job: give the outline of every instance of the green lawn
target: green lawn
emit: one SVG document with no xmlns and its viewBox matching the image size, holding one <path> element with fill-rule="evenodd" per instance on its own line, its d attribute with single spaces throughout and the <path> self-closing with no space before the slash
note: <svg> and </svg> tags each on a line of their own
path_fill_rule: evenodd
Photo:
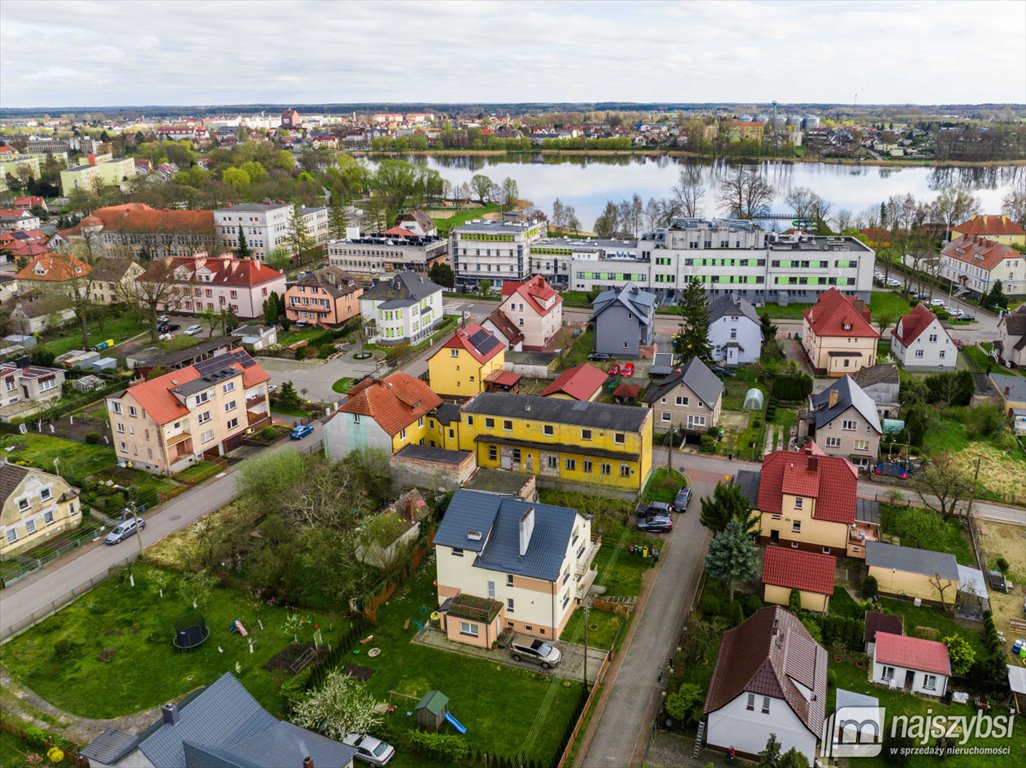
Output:
<svg viewBox="0 0 1026 768">
<path fill-rule="evenodd" d="M 109 317 L 104 319 L 102 332 L 99 320 L 92 320 L 89 324 L 89 347 L 112 338 L 117 344 L 147 330 L 149 326 L 129 313 L 119 317 L 113 318 Z M 58 333 L 49 338 L 41 345 L 56 356 L 72 350 L 81 348 L 82 344 L 81 332 L 77 323 L 62 329 Z"/>
<path fill-rule="evenodd" d="M 344 394 L 350 390 L 356 382 L 356 378 L 344 377 L 335 381 L 332 387 L 333 391 L 337 393 Z"/>
<path fill-rule="evenodd" d="M 415 726 L 411 714 L 416 702 L 429 690 L 438 690 L 448 696 L 450 713 L 468 728 L 466 738 L 471 748 L 494 755 L 514 755 L 521 746 L 528 760 L 552 762 L 577 703 L 581 684 L 546 674 L 539 670 L 517 668 L 410 642 L 418 630 L 413 621 L 426 621 L 428 614 L 438 603 L 433 586 L 434 568 L 429 566 L 421 571 L 404 591 L 396 595 L 378 614 L 378 625 L 370 630 L 373 635 L 372 646 L 380 648 L 380 656 L 372 659 L 364 653 L 354 654 L 349 661 L 374 670 L 366 685 L 378 699 L 395 704 L 399 710 L 385 721 L 386 730 L 400 733 Z M 402 628 L 409 618 L 409 629 Z M 445 732 L 455 732 L 446 725 Z"/>
<path fill-rule="evenodd" d="M 562 296 L 564 305 L 572 306 L 591 307 L 590 295 L 588 291 L 561 291 L 560 295 Z"/>
<path fill-rule="evenodd" d="M 4 454 L 11 463 L 21 463 L 50 472 L 55 472 L 54 458 L 59 459 L 59 473 L 66 478 L 80 479 L 114 466 L 116 462 L 115 451 L 113 447 L 102 445 L 91 445 L 31 432 L 23 435 L 9 435 L 0 439 L 0 447 L 5 449 L 15 445 L 15 449 L 9 452 L 5 450 Z"/>
<path fill-rule="evenodd" d="M 596 647 L 608 650 L 612 648 L 618 630 L 623 623 L 624 617 L 619 613 L 591 608 L 588 614 L 588 633 L 587 638 L 589 647 Z M 565 627 L 559 640 L 583 645 L 585 636 L 584 627 L 584 607 L 578 607 L 574 612 Z"/>
<path fill-rule="evenodd" d="M 192 465 L 176 475 L 175 479 L 183 483 L 194 484 L 198 483 L 223 471 L 222 465 L 207 461 L 202 461 Z"/>
<path fill-rule="evenodd" d="M 657 501 L 671 503 L 679 490 L 687 485 L 685 477 L 675 469 L 663 467 L 659 467 L 652 474 L 646 484 L 642 494 L 642 502 L 649 502 Z"/>
<path fill-rule="evenodd" d="M 954 633 L 962 635 L 974 648 L 978 654 L 984 651 L 978 627 L 974 629 L 971 623 L 966 627 L 957 623 L 954 618 L 938 607 L 924 606 L 917 607 L 911 602 L 887 598 L 880 598 L 880 605 L 886 613 L 904 616 L 904 631 L 906 635 L 920 636 L 924 633 L 916 633 L 916 627 L 936 629 L 940 640 Z M 953 595 L 947 595 L 945 599 L 953 599 Z"/>
<path fill-rule="evenodd" d="M 831 614 L 861 619 L 864 617 L 865 611 L 851 596 L 844 586 L 836 586 L 830 600 L 829 608 Z"/>
<path fill-rule="evenodd" d="M 174 336 L 170 339 L 158 342 L 158 345 L 166 352 L 171 352 L 178 351 L 196 346 L 200 343 L 200 339 L 196 336 L 182 334 Z"/>
<path fill-rule="evenodd" d="M 938 413 L 938 418 L 933 419 L 929 428 L 926 432 L 923 439 L 923 450 L 930 455 L 935 455 L 946 452 L 950 453 L 959 451 L 968 446 L 969 440 L 963 424 Z"/>
<path fill-rule="evenodd" d="M 322 333 L 323 329 L 312 327 L 306 328 L 294 328 L 287 332 L 280 333 L 278 336 L 278 345 L 284 347 L 301 341 L 308 340 Z"/>
<path fill-rule="evenodd" d="M 801 319 L 803 311 L 813 305 L 810 303 L 791 303 L 786 306 L 774 304 L 767 304 L 758 310 L 760 315 L 767 314 L 773 319 Z"/>
<path fill-rule="evenodd" d="M 923 529 L 913 528 L 906 524 L 906 520 L 911 520 L 908 509 L 881 503 L 881 526 L 883 531 L 890 535 L 898 536 L 901 540 L 902 545 L 948 553 L 954 555 L 960 564 L 975 566 L 975 559 L 972 553 L 969 542 L 957 518 L 947 518 L 939 513 L 928 510 L 916 510 L 914 517 L 917 520 L 928 521 L 929 525 Z"/>
<path fill-rule="evenodd" d="M 447 218 L 439 218 L 434 220 L 438 231 L 438 236 L 447 236 L 451 230 L 472 220 L 483 218 L 483 214 L 497 212 L 499 211 L 498 205 L 494 204 L 489 204 L 482 206 L 473 208 L 463 211 L 459 211 Z"/>
<path fill-rule="evenodd" d="M 585 331 L 578 336 L 564 354 L 561 366 L 562 371 L 574 367 L 587 361 L 588 356 L 592 353 L 594 346 L 594 341 L 593 330 L 590 325 Z"/>
<path fill-rule="evenodd" d="M 271 673 L 263 668 L 269 659 L 293 641 L 293 635 L 283 630 L 287 609 L 269 605 L 226 587 L 212 589 L 198 607 L 212 633 L 204 646 L 184 654 L 172 646 L 175 621 L 191 611 L 192 592 L 175 575 L 175 586 L 160 599 L 151 577 L 158 569 L 140 565 L 134 568 L 135 586 L 115 575 L 46 621 L 0 647 L 0 661 L 15 677 L 51 703 L 83 717 L 107 718 L 136 712 L 179 697 L 241 666 L 240 681 L 272 713 L 281 709 L 277 688 L 286 673 Z M 335 640 L 349 625 L 344 618 L 320 613 L 309 616 L 321 625 L 326 643 Z M 247 639 L 228 631 L 236 617 L 243 621 L 253 642 L 254 653 L 250 654 Z M 58 654 L 57 641 L 67 639 L 71 647 L 62 655 Z M 312 642 L 312 629 L 299 633 L 299 642 Z"/>
<path fill-rule="evenodd" d="M 907 297 L 895 291 L 883 290 L 875 290 L 871 294 L 869 305 L 874 317 L 874 322 L 879 314 L 887 315 L 895 321 L 900 316 L 905 314 L 914 306 Z"/>
</svg>

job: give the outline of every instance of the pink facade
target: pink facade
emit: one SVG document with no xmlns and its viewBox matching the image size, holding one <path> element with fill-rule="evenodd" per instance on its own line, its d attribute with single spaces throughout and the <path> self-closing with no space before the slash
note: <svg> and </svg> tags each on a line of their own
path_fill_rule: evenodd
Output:
<svg viewBox="0 0 1026 768">
<path fill-rule="evenodd" d="M 172 263 L 177 281 L 171 296 L 161 307 L 162 311 L 198 314 L 209 308 L 217 312 L 230 309 L 242 320 L 263 317 L 263 303 L 272 292 L 283 296 L 286 289 L 286 275 L 255 259 L 239 259 L 230 254 L 212 258 L 205 253 L 198 253 L 191 257 L 173 259 Z"/>
</svg>

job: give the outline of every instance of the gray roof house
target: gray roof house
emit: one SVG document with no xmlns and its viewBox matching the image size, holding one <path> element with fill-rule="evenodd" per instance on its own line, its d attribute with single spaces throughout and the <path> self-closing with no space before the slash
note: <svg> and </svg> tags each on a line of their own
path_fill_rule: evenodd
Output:
<svg viewBox="0 0 1026 768">
<path fill-rule="evenodd" d="M 633 282 L 629 282 L 620 290 L 608 290 L 600 293 L 593 303 L 592 322 L 594 326 L 595 352 L 608 354 L 619 357 L 638 357 L 641 347 L 652 343 L 654 338 L 656 296 L 642 289 Z"/>
<path fill-rule="evenodd" d="M 1004 314 L 998 322 L 998 338 L 994 343 L 994 349 L 999 360 L 1005 364 L 1021 368 L 1026 367 L 1026 304 L 1019 306 L 1015 311 Z"/>
<path fill-rule="evenodd" d="M 852 378 L 846 375 L 821 392 L 810 396 L 809 407 L 800 414 L 798 437 L 814 439 L 827 455 L 837 456 L 848 459 L 856 466 L 865 469 L 875 462 L 879 449 L 882 428 L 876 404 Z"/>
<path fill-rule="evenodd" d="M 854 381 L 876 404 L 878 414 L 881 419 L 887 419 L 896 418 L 900 409 L 899 399 L 900 387 L 900 378 L 898 368 L 895 363 L 877 365 L 861 369 L 854 375 Z"/>
<path fill-rule="evenodd" d="M 439 605 L 446 611 L 458 597 L 498 602 L 497 611 L 477 621 L 484 628 L 496 621 L 500 627 L 548 639 L 555 639 L 593 582 L 596 574 L 592 564 L 601 542 L 591 540 L 591 518 L 573 509 L 534 502 L 487 492 L 462 489 L 455 492 L 434 538 Z M 455 624 L 450 622 L 449 638 L 475 644 L 481 634 L 455 631 Z M 473 615 L 460 615 L 462 623 L 474 622 Z"/>
<path fill-rule="evenodd" d="M 675 369 L 670 376 L 649 388 L 644 397 L 644 402 L 655 411 L 654 429 L 664 431 L 683 429 L 694 432 L 704 432 L 717 424 L 721 410 L 724 384 L 701 359 L 694 357 L 681 368 Z"/>
<path fill-rule="evenodd" d="M 762 330 L 761 321 L 753 305 L 745 299 L 735 296 L 720 296 L 710 300 L 707 305 L 708 321 L 708 336 L 714 359 L 730 366 L 758 362 L 761 356 Z"/>
<path fill-rule="evenodd" d="M 166 704 L 162 707 L 162 718 L 138 736 L 116 729 L 108 729 L 84 748 L 80 754 L 88 759 L 92 768 L 112 766 L 139 768 L 302 768 L 309 757 L 317 768 L 351 768 L 356 749 L 276 718 L 261 707 L 231 673 L 227 673 L 204 689 L 188 697 L 180 705 Z"/>
<path fill-rule="evenodd" d="M 416 272 L 410 271 L 404 271 L 395 274 L 391 279 L 377 282 L 363 293 L 361 297 L 364 301 L 381 301 L 377 308 L 383 310 L 406 307 L 417 303 L 435 293 L 443 290 L 442 286 L 436 284 Z"/>
</svg>

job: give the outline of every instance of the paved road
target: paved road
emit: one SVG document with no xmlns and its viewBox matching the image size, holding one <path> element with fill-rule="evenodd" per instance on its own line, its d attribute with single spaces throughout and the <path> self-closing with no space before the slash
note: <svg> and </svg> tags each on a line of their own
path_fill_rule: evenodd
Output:
<svg viewBox="0 0 1026 768">
<path fill-rule="evenodd" d="M 98 541 L 80 554 L 64 561 L 55 567 L 46 568 L 0 592 L 0 637 L 5 637 L 10 627 L 17 625 L 34 614 L 41 615 L 51 610 L 53 601 L 59 602 L 74 590 L 81 590 L 93 579 L 105 574 L 113 567 L 129 561 L 139 553 L 138 542 L 134 537 L 114 546 L 107 546 Z M 150 545 L 228 503 L 235 497 L 235 475 L 244 461 L 216 477 L 158 507 L 154 513 L 146 516 L 146 529 L 140 534 L 144 545 Z M 318 450 L 321 442 L 320 424 L 314 422 L 314 433 L 299 443 L 286 442 L 272 448 L 270 452 L 297 448 L 304 451 Z"/>
</svg>

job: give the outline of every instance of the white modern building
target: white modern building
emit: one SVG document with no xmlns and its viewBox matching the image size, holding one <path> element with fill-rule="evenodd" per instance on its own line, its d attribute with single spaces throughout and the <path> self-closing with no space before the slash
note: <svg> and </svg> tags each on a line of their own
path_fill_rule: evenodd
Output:
<svg viewBox="0 0 1026 768">
<path fill-rule="evenodd" d="M 955 370 L 958 350 L 953 340 L 934 313 L 922 303 L 900 318 L 891 334 L 890 347 L 893 357 L 908 370 L 930 371 Z"/>
<path fill-rule="evenodd" d="M 390 279 L 377 282 L 364 292 L 360 298 L 361 316 L 371 329 L 371 337 L 375 342 L 392 344 L 405 343 L 415 343 L 427 336 L 443 317 L 442 287 L 432 282 L 424 276 L 410 271 L 396 273 Z"/>
<path fill-rule="evenodd" d="M 475 290 L 482 280 L 491 280 L 493 287 L 499 288 L 504 280 L 524 281 L 531 273 L 531 245 L 547 235 L 547 224 L 543 221 L 523 223 L 508 223 L 497 221 L 475 220 L 456 228 L 450 234 L 450 258 L 455 274 L 457 286 Z"/>
<path fill-rule="evenodd" d="M 264 260 L 274 249 L 281 248 L 293 257 L 290 240 L 293 230 L 293 205 L 278 203 L 245 203 L 214 210 L 214 220 L 217 233 L 226 247 L 234 249 L 239 247 L 239 228 L 241 227 L 251 254 L 255 259 Z M 307 234 L 314 246 L 324 246 L 328 240 L 328 209 L 323 207 L 304 208 L 302 212 Z"/>
<path fill-rule="evenodd" d="M 762 342 L 762 328 L 760 319 L 753 305 L 745 299 L 735 296 L 720 296 L 711 299 L 708 303 L 708 339 L 712 349 L 713 359 L 730 366 L 759 362 Z"/>
<path fill-rule="evenodd" d="M 330 264 L 339 267 L 354 275 L 362 277 L 378 277 L 399 271 L 412 270 L 426 275 L 437 260 L 444 261 L 448 248 L 448 241 L 441 237 L 390 234 L 386 233 L 329 241 L 327 249 Z"/>
</svg>

